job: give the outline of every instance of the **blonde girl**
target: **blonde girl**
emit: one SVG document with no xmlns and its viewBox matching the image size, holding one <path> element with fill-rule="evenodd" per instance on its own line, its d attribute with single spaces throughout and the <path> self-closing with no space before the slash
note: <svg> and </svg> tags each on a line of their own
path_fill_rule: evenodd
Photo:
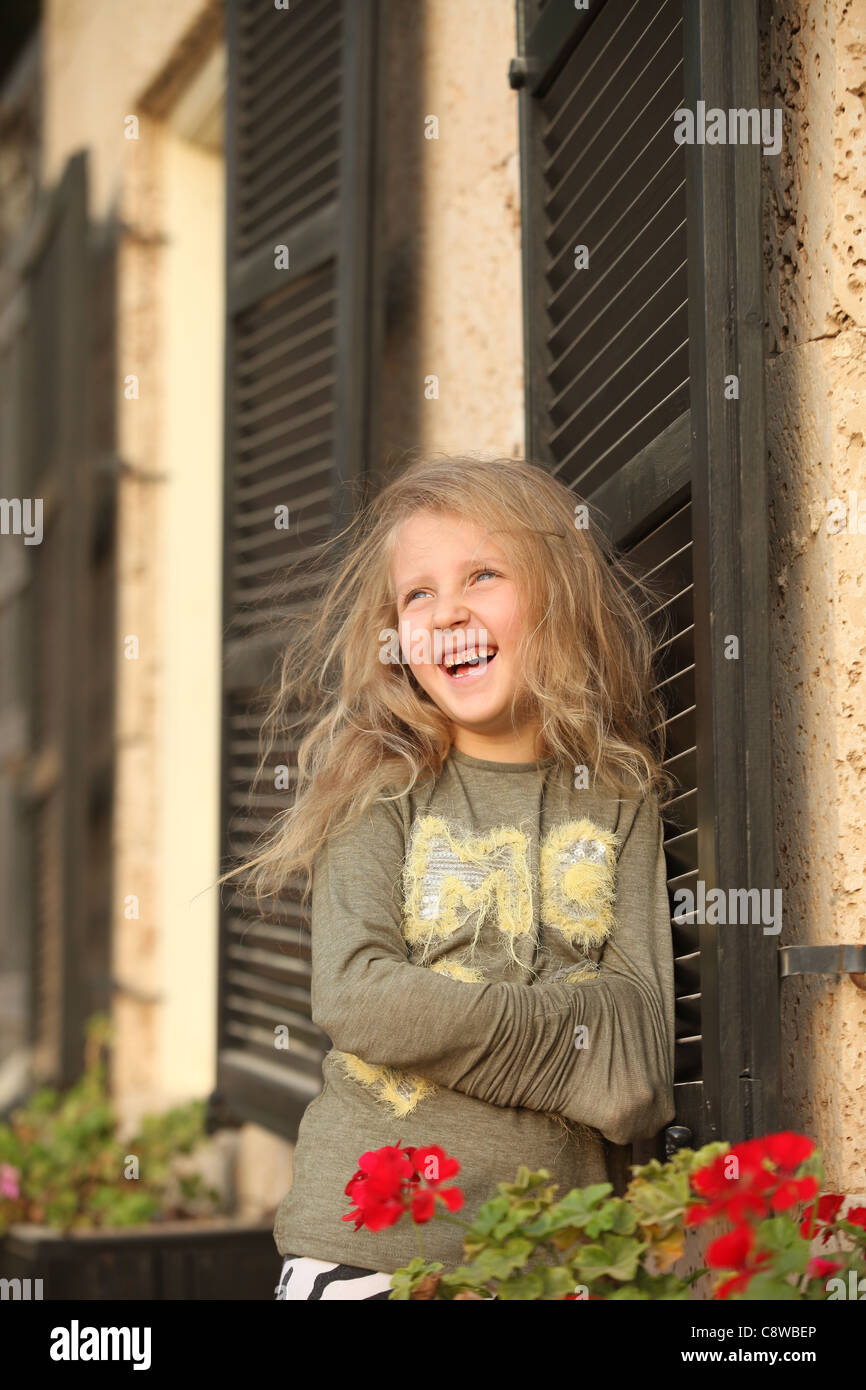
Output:
<svg viewBox="0 0 866 1390">
<path fill-rule="evenodd" d="M 674 999 L 672 946 L 660 807 L 669 788 L 656 735 L 664 717 L 652 684 L 653 639 L 646 622 L 652 594 L 609 549 L 568 490 L 542 468 L 521 460 L 413 456 L 338 538 L 321 601 L 287 641 L 279 694 L 266 721 L 260 776 L 276 739 L 300 727 L 296 793 L 245 870 L 247 888 L 263 904 L 297 874 L 311 891 L 312 1017 L 333 1042 L 323 1064 L 324 1090 L 305 1110 L 295 1150 L 293 1183 L 278 1210 L 273 1234 L 284 1263 L 276 1297 L 386 1299 L 391 1274 L 418 1253 L 410 1219 L 377 1231 L 347 1223 L 345 1188 L 363 1152 L 389 1145 L 440 1146 L 459 1160 L 466 1221 L 521 1164 L 553 1171 L 561 1191 L 610 1178 L 615 1146 L 654 1135 L 673 1118 Z M 425 1256 L 452 1267 L 461 1261 L 461 1230 L 434 1220 L 424 1227 Z"/>
</svg>

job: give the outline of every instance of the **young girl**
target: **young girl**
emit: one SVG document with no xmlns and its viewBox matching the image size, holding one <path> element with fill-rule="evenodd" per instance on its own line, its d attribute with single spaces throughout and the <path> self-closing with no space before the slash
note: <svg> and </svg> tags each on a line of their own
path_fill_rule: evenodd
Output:
<svg viewBox="0 0 866 1390">
<path fill-rule="evenodd" d="M 285 653 L 281 694 L 266 723 L 274 737 L 301 702 L 312 720 L 299 749 L 297 793 L 262 852 L 246 866 L 260 902 L 301 869 L 312 888 L 312 1016 L 333 1042 L 323 1064 L 324 1090 L 305 1110 L 295 1150 L 293 1186 L 280 1204 L 273 1234 L 283 1262 L 278 1299 L 387 1299 L 391 1273 L 419 1253 L 411 1218 L 376 1233 L 347 1223 L 345 1189 L 363 1152 L 387 1145 L 439 1145 L 459 1160 L 465 1220 L 523 1165 L 551 1170 L 561 1191 L 611 1178 L 612 1147 L 655 1134 L 673 1119 L 674 998 L 672 945 L 660 805 L 669 786 L 652 733 L 663 717 L 651 683 L 652 642 L 635 595 L 648 594 L 578 514 L 573 494 L 540 467 L 520 461 L 444 458 L 413 460 L 357 517 L 302 647 L 295 639 Z M 423 1227 L 425 1257 L 453 1268 L 461 1261 L 461 1228 L 435 1219 Z"/>
</svg>

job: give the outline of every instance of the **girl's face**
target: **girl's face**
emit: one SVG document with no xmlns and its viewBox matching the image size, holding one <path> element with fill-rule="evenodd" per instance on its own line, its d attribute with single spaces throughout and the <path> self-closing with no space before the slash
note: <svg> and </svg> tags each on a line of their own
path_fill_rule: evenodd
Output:
<svg viewBox="0 0 866 1390">
<path fill-rule="evenodd" d="M 513 728 L 510 702 L 521 681 L 515 652 L 527 620 L 511 567 L 503 551 L 486 530 L 455 514 L 419 511 L 400 526 L 395 540 L 391 572 L 397 604 L 399 634 L 403 655 L 418 683 L 451 722 L 454 746 L 472 756 L 527 762 L 535 759 L 535 721 Z"/>
</svg>

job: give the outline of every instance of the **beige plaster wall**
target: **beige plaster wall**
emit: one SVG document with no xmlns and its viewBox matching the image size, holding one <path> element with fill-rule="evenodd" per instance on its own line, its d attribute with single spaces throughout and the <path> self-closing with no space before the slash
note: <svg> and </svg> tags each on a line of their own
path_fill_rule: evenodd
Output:
<svg viewBox="0 0 866 1390">
<path fill-rule="evenodd" d="M 94 217 L 103 217 L 118 194 L 128 156 L 135 157 L 134 142 L 124 138 L 124 117 L 137 112 L 136 100 L 164 66 L 184 34 L 205 6 L 204 0 L 149 0 L 144 4 L 127 3 L 123 0 L 43 0 L 44 72 L 45 81 L 43 182 L 52 183 L 59 177 L 70 152 L 86 147 L 90 155 L 91 209 Z"/>
<path fill-rule="evenodd" d="M 98 392 L 113 392 L 118 463 L 116 548 L 118 581 L 115 644 L 117 742 L 114 816 L 113 1017 L 117 1028 L 112 1079 L 123 1121 L 132 1124 L 141 1112 L 193 1094 L 206 1095 L 213 1083 L 217 900 L 210 888 L 218 871 L 217 813 L 219 606 L 222 361 L 222 160 L 170 135 L 165 117 L 188 77 L 220 39 L 214 0 L 151 0 L 143 7 L 106 0 L 46 0 L 43 24 L 45 111 L 44 181 L 57 180 L 73 150 L 88 151 L 89 211 L 93 223 L 118 217 L 115 380 L 97 382 Z M 138 117 L 138 139 L 126 139 L 125 119 Z M 187 818 L 193 801 L 200 810 L 192 825 Z"/>
<path fill-rule="evenodd" d="M 174 1101 L 208 1094 L 216 1077 L 216 1049 L 219 809 L 219 698 L 222 655 L 221 647 L 224 279 L 224 161 L 220 155 L 164 130 L 162 156 L 165 248 L 163 264 L 163 398 L 161 456 L 166 479 L 162 489 L 164 537 L 163 578 L 162 722 L 157 737 L 160 782 L 159 909 L 160 1046 L 156 1080 L 162 1093 Z"/>
<path fill-rule="evenodd" d="M 863 675 L 866 656 L 866 347 L 866 151 L 866 0 L 776 0 L 763 8 L 763 104 L 783 107 L 785 132 L 781 156 L 765 160 L 765 250 L 769 319 L 766 374 L 771 524 L 771 607 L 777 874 L 785 898 L 782 943 L 866 943 L 866 682 Z M 783 981 L 783 1108 L 789 1124 L 813 1136 L 824 1151 L 827 1188 L 861 1195 L 866 1189 L 866 996 L 847 977 L 799 976 Z M 863 529 L 835 534 L 829 527 L 828 499 L 847 499 L 856 492 Z"/>
<path fill-rule="evenodd" d="M 522 455 L 524 449 L 521 274 L 517 99 L 507 82 L 508 65 L 516 51 L 515 8 L 510 0 L 419 0 L 411 5 L 391 3 L 386 76 L 387 153 L 383 227 L 386 264 L 386 332 L 382 411 L 384 455 L 415 445 L 438 450 Z M 438 398 L 429 395 L 429 377 L 438 378 Z M 438 120 L 438 138 L 424 138 L 434 128 L 428 117 Z"/>
</svg>

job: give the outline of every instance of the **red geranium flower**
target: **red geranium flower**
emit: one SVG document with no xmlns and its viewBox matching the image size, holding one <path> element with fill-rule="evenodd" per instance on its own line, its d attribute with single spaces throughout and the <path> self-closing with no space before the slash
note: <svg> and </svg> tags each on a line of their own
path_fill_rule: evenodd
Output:
<svg viewBox="0 0 866 1390">
<path fill-rule="evenodd" d="M 357 1209 L 341 1217 L 345 1221 L 353 1221 L 357 1230 L 362 1226 L 377 1230 L 396 1224 L 408 1210 L 417 1224 L 422 1224 L 430 1220 L 434 1213 L 436 1197 L 440 1198 L 449 1211 L 458 1211 L 464 1203 L 464 1194 L 456 1187 L 441 1189 L 438 1184 L 459 1172 L 459 1163 L 436 1145 L 419 1148 L 401 1148 L 399 1144 L 364 1153 L 359 1160 L 359 1168 L 344 1190 Z"/>
<path fill-rule="evenodd" d="M 805 1200 L 815 1196 L 818 1190 L 818 1182 L 812 1175 L 799 1179 L 788 1179 L 784 1181 L 773 1195 L 770 1203 L 774 1211 L 786 1211 L 798 1201 Z"/>
<path fill-rule="evenodd" d="M 407 1196 L 419 1183 L 413 1166 L 403 1150 L 396 1146 L 384 1146 L 378 1150 L 365 1152 L 359 1160 L 359 1169 L 346 1186 L 345 1193 L 355 1203 L 357 1210 L 341 1217 L 345 1221 L 354 1221 L 357 1230 L 362 1224 L 371 1230 L 378 1230 L 396 1223 L 405 1211 Z"/>
<path fill-rule="evenodd" d="M 758 1173 L 763 1174 L 767 1172 L 765 1161 L 770 1156 L 768 1147 L 767 1138 L 756 1138 L 743 1141 L 731 1147 L 729 1153 L 738 1159 L 740 1169 L 752 1173 Z"/>
<path fill-rule="evenodd" d="M 429 1145 L 421 1147 L 407 1148 L 405 1152 L 413 1164 L 420 1178 L 434 1186 L 456 1175 L 460 1169 L 460 1163 L 454 1158 L 446 1155 L 443 1149 L 437 1145 Z"/>
<path fill-rule="evenodd" d="M 796 1202 L 815 1195 L 818 1185 L 814 1178 L 794 1179 L 794 1171 L 813 1151 L 814 1145 L 809 1138 L 788 1131 L 742 1142 L 691 1175 L 691 1185 L 696 1192 L 709 1199 L 704 1205 L 696 1204 L 688 1208 L 685 1219 L 688 1225 L 698 1225 L 722 1214 L 738 1225 L 753 1217 L 762 1219 L 774 1211 L 786 1210 Z M 731 1177 L 732 1159 L 736 1160 L 736 1177 Z"/>
<path fill-rule="evenodd" d="M 461 1209 L 464 1203 L 465 1199 L 463 1192 L 459 1188 L 454 1187 L 440 1191 L 436 1194 L 445 1204 L 450 1212 L 455 1212 Z M 862 1209 L 865 1214 L 866 1209 Z"/>
<path fill-rule="evenodd" d="M 709 1246 L 706 1253 L 706 1262 L 711 1268 L 738 1269 L 745 1266 L 747 1257 L 754 1243 L 754 1233 L 749 1226 L 739 1226 L 734 1230 L 714 1240 Z"/>
<path fill-rule="evenodd" d="M 843 1267 L 841 1262 L 831 1260 L 820 1257 L 815 1257 L 809 1261 L 806 1270 L 806 1277 L 826 1278 Z"/>
<path fill-rule="evenodd" d="M 424 1222 L 430 1219 L 434 1213 L 435 1197 L 440 1198 L 451 1213 L 461 1209 L 465 1201 L 463 1192 L 455 1187 L 441 1189 L 440 1184 L 460 1172 L 460 1163 L 449 1155 L 437 1144 L 405 1149 L 406 1153 L 413 1165 L 419 1180 L 427 1185 L 418 1195 L 413 1204 L 413 1216 L 416 1222 Z"/>
<path fill-rule="evenodd" d="M 723 1301 L 734 1293 L 744 1291 L 753 1277 L 771 1257 L 770 1252 L 753 1252 L 754 1234 L 749 1226 L 741 1226 L 712 1243 L 706 1254 L 706 1260 L 709 1267 L 734 1269 L 735 1273 L 715 1289 L 715 1297 Z"/>
<path fill-rule="evenodd" d="M 844 1194 L 824 1194 L 819 1199 L 817 1207 L 817 1216 L 819 1221 L 833 1223 L 837 1218 L 845 1199 Z"/>
<path fill-rule="evenodd" d="M 718 1287 L 715 1292 L 715 1298 L 722 1300 L 729 1298 L 732 1293 L 744 1291 L 754 1275 L 760 1271 L 760 1266 L 766 1263 L 771 1257 L 769 1252 L 762 1252 L 754 1257 L 749 1266 L 733 1276 Z"/>
<path fill-rule="evenodd" d="M 720 1155 L 707 1166 L 692 1173 L 690 1179 L 691 1185 L 697 1193 L 709 1197 L 716 1197 L 730 1192 L 732 1180 L 726 1173 L 726 1161 L 727 1155 Z"/>
<path fill-rule="evenodd" d="M 844 1194 L 823 1194 L 817 1204 L 817 1212 L 809 1211 L 800 1224 L 800 1235 L 807 1239 L 813 1239 L 822 1225 L 826 1225 L 822 1237 L 822 1243 L 826 1244 L 832 1233 L 830 1227 L 837 1219 L 845 1199 Z M 866 1208 L 853 1208 L 846 1215 L 845 1220 L 851 1220 L 854 1213 L 861 1211 L 866 1219 Z M 854 1224 L 865 1224 L 855 1220 Z"/>
<path fill-rule="evenodd" d="M 793 1171 L 813 1153 L 815 1146 L 813 1141 L 806 1136 L 789 1131 L 785 1131 L 766 1136 L 766 1153 L 778 1168 L 789 1173 Z"/>
<path fill-rule="evenodd" d="M 690 1206 L 686 1214 L 686 1224 L 698 1225 L 724 1213 L 738 1225 L 751 1214 L 759 1218 L 767 1214 L 768 1195 L 776 1185 L 778 1179 L 761 1163 L 761 1152 L 754 1141 L 747 1141 L 715 1159 L 711 1164 L 691 1174 L 691 1184 L 695 1191 L 711 1199 L 707 1204 Z M 738 1175 L 735 1179 L 729 1175 L 731 1157 L 737 1159 Z"/>
<path fill-rule="evenodd" d="M 429 1188 L 422 1188 L 416 1192 L 411 1201 L 411 1208 L 413 1219 L 417 1224 L 423 1224 L 430 1220 L 434 1214 L 435 1206 L 435 1193 Z"/>
</svg>

